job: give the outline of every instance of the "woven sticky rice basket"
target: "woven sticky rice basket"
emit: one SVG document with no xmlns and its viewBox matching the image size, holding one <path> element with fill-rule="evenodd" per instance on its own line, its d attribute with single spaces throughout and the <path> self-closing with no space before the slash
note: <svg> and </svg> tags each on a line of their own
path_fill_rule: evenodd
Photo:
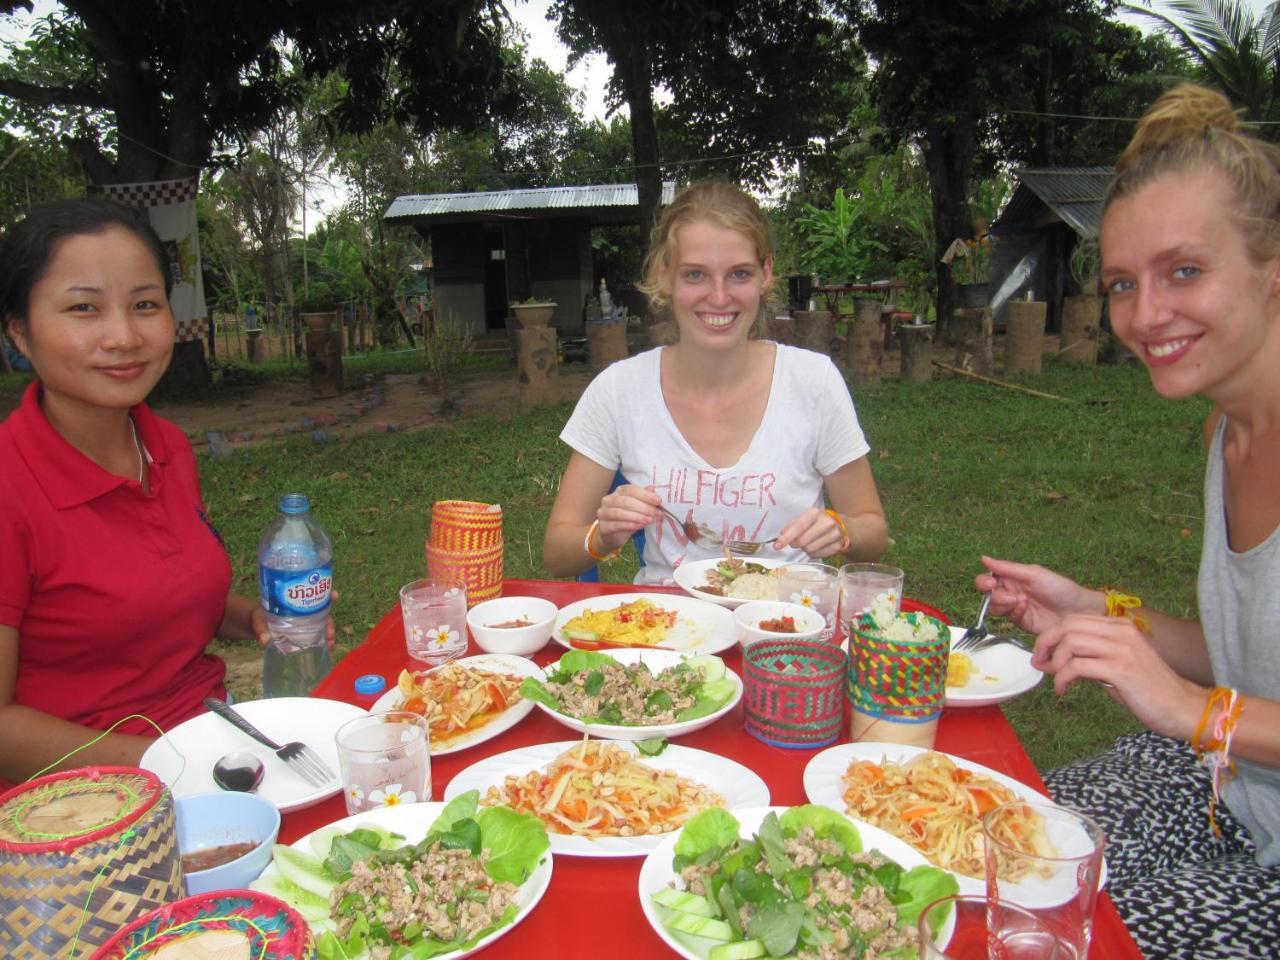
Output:
<svg viewBox="0 0 1280 960">
<path fill-rule="evenodd" d="M 937 639 L 928 641 L 890 639 L 879 632 L 874 621 L 866 614 L 856 622 L 850 641 L 849 699 L 853 709 L 874 717 L 905 723 L 921 723 L 937 718 L 945 703 L 947 666 L 950 646 L 950 631 L 941 621 L 922 613 L 901 613 L 898 617 L 915 626 L 929 621 L 938 629 Z"/>
<path fill-rule="evenodd" d="M 743 654 L 745 725 L 748 732 L 770 745 L 795 748 L 810 748 L 828 745 L 836 740 L 843 729 L 844 683 L 846 656 L 838 646 L 820 641 L 790 640 L 761 640 L 750 645 Z"/>
<path fill-rule="evenodd" d="M 40 960 L 87 955 L 88 949 L 103 943 L 136 916 L 183 895 L 183 884 L 171 797 L 165 785 L 151 772 L 131 767 L 90 767 L 52 774 L 11 789 L 0 797 L 0 953 L 7 960 Z"/>
<path fill-rule="evenodd" d="M 426 543 L 425 550 L 428 575 L 433 578 L 461 580 L 465 585 L 468 609 L 485 600 L 501 596 L 502 591 L 504 566 L 503 561 L 504 545 L 500 540 L 495 546 L 481 550 L 449 550 Z"/>
<path fill-rule="evenodd" d="M 168 904 L 137 918 L 100 947 L 91 960 L 311 960 L 315 955 L 311 932 L 303 918 L 285 903 L 268 895 L 244 890 L 211 892 L 187 898 Z"/>
<path fill-rule="evenodd" d="M 502 544 L 502 510 L 500 505 L 472 501 L 444 500 L 433 504 L 429 543 L 433 546 L 452 551 L 486 550 Z"/>
</svg>

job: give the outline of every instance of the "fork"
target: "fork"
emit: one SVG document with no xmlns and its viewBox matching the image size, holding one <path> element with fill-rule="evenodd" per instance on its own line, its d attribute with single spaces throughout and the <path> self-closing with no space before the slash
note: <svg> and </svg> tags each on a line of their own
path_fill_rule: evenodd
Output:
<svg viewBox="0 0 1280 960">
<path fill-rule="evenodd" d="M 1016 646 L 1030 653 L 1032 648 L 1025 642 L 1017 637 L 1007 634 L 1001 635 L 989 634 L 971 642 L 966 637 L 957 643 L 952 649 L 969 653 L 977 652 L 1001 644 L 1008 644 Z"/>
<path fill-rule="evenodd" d="M 991 593 L 986 593 L 979 614 L 974 625 L 967 628 L 958 641 L 952 645 L 952 650 L 965 651 L 972 650 L 987 637 L 985 626 L 985 621 L 991 598 Z"/>
<path fill-rule="evenodd" d="M 204 700 L 204 705 L 211 711 L 229 722 L 241 731 L 274 751 L 289 767 L 314 786 L 325 786 L 337 777 L 314 750 L 298 740 L 281 745 L 274 742 L 223 701 L 211 697 Z"/>
<path fill-rule="evenodd" d="M 689 540 L 705 548 L 711 547 L 718 548 L 725 545 L 725 541 L 709 527 L 695 523 L 692 519 L 688 520 L 682 520 L 664 505 L 659 504 L 659 508 L 670 517 L 683 532 Z"/>
<path fill-rule="evenodd" d="M 771 544 L 777 536 L 760 541 L 749 541 L 733 540 L 727 541 L 724 545 L 727 551 L 732 555 L 747 557 L 756 555 L 761 549 Z"/>
</svg>

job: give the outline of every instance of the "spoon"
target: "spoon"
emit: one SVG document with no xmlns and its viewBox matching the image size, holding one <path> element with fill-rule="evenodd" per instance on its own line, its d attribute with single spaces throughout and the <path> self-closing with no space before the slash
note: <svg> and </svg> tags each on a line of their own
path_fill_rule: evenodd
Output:
<svg viewBox="0 0 1280 960">
<path fill-rule="evenodd" d="M 225 755 L 215 762 L 212 773 L 215 783 L 224 790 L 243 792 L 254 792 L 264 777 L 264 764 L 255 754 L 245 751 L 237 751 Z"/>
</svg>

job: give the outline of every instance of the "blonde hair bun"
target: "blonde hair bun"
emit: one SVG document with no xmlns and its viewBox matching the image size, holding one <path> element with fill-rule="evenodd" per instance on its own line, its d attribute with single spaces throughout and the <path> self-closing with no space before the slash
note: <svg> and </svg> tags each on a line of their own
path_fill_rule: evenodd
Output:
<svg viewBox="0 0 1280 960">
<path fill-rule="evenodd" d="M 1116 164 L 1117 172 L 1123 172 L 1145 155 L 1158 152 L 1188 141 L 1203 139 L 1213 130 L 1235 134 L 1241 127 L 1240 117 L 1227 98 L 1217 91 L 1189 83 L 1182 83 L 1168 90 L 1156 100 L 1143 116 L 1130 142 Z"/>
</svg>

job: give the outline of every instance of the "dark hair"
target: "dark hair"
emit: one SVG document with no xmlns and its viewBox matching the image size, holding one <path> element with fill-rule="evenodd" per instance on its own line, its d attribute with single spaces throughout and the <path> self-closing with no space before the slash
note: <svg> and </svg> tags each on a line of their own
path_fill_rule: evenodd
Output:
<svg viewBox="0 0 1280 960">
<path fill-rule="evenodd" d="M 9 229 L 0 244 L 0 322 L 12 322 L 26 330 L 31 290 L 44 276 L 61 242 L 75 236 L 99 234 L 113 227 L 125 229 L 142 242 L 154 259 L 163 279 L 166 297 L 171 294 L 172 282 L 168 253 L 143 211 L 103 197 L 79 197 L 50 201 L 32 207 L 27 216 Z"/>
</svg>

